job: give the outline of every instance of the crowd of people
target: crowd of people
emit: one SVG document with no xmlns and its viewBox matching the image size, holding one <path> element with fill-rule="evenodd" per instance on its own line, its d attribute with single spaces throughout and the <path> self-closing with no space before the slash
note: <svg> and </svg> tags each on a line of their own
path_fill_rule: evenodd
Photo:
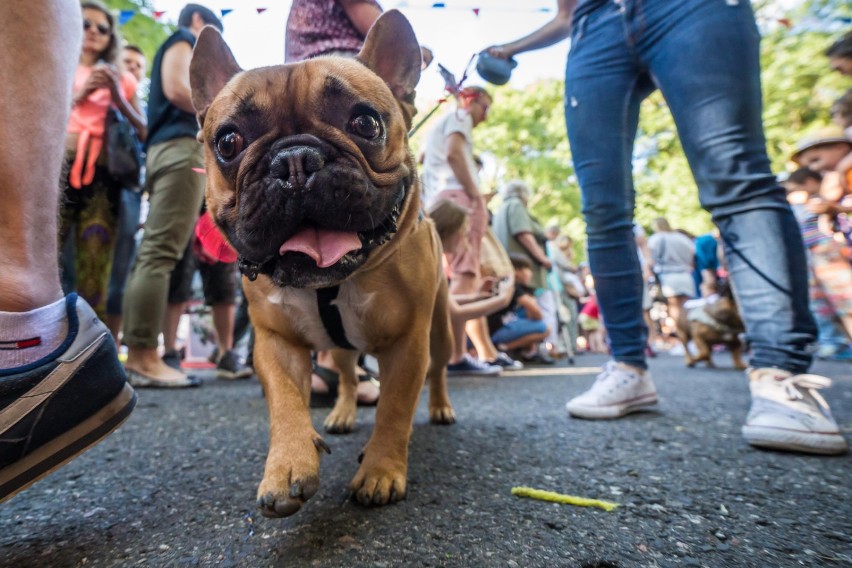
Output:
<svg viewBox="0 0 852 568">
<path fill-rule="evenodd" d="M 678 322 L 692 318 L 693 310 L 717 301 L 723 282 L 733 287 L 752 354 L 747 375 L 753 402 L 742 433 L 752 445 L 824 454 L 845 452 L 847 445 L 818 390 L 829 381 L 806 374 L 817 342 L 819 358 L 852 361 L 852 193 L 852 90 L 832 108 L 835 126 L 803 135 L 790 159 L 799 169 L 778 178 L 770 170 L 761 126 L 758 48 L 749 3 L 729 4 L 726 10 L 688 3 L 557 0 L 558 12 L 549 23 L 516 41 L 483 49 L 493 58 L 504 59 L 573 37 L 566 77 L 566 121 L 587 224 L 587 263 L 576 263 L 574 243 L 557 225 L 543 226 L 528 207 L 535 190 L 521 180 L 509 180 L 494 194 L 484 194 L 472 134 L 499 101 L 483 86 L 465 86 L 425 136 L 421 159 L 421 201 L 443 244 L 453 342 L 448 375 L 495 375 L 589 350 L 612 356 L 589 390 L 567 402 L 568 414 L 585 419 L 616 418 L 658 402 L 646 358 L 672 346 Z M 0 375 L 11 386 L 2 393 L 9 406 L 65 369 L 50 429 L 34 434 L 32 447 L 56 447 L 47 459 L 27 448 L 6 447 L 0 466 L 25 468 L 0 498 L 10 495 L 71 456 L 58 439 L 63 431 L 86 423 L 79 452 L 126 418 L 136 400 L 116 359 L 116 347 L 127 346 L 126 379 L 135 388 L 185 388 L 201 384 L 182 369 L 176 333 L 198 271 L 213 319 L 217 376 L 230 379 L 252 376 L 251 360 L 241 361 L 233 346 L 250 326 L 240 296 L 236 260 L 211 257 L 198 242 L 204 227 L 203 153 L 189 85 L 189 64 L 195 40 L 204 26 L 224 27 L 220 18 L 206 7 L 189 3 L 180 14 L 176 31 L 160 46 L 150 66 L 150 83 L 140 97 L 148 63 L 139 47 L 122 44 L 113 13 L 97 0 L 55 2 L 57 10 L 32 11 L 20 0 L 8 0 L 0 9 L 17 26 L 4 33 L 2 110 L 14 123 L 42 125 L 26 143 L 10 140 L 15 124 L 0 134 L 3 173 L 0 236 L 7 245 L 0 253 Z M 674 228 L 661 216 L 648 229 L 634 223 L 631 148 L 641 101 L 656 86 L 665 92 L 704 204 L 719 229 L 698 237 Z M 354 57 L 382 8 L 375 0 L 294 0 L 286 30 L 286 62 L 324 55 Z M 329 353 L 317 352 L 311 390 L 317 400 L 334 395 L 339 374 Z M 375 404 L 380 395 L 381 371 L 362 359 L 359 404 Z M 831 68 L 852 76 L 852 35 L 847 34 L 826 51 Z M 52 39 L 23 57 L 10 56 L 20 27 L 29 27 Z M 29 71 L 28 65 L 42 69 L 39 89 L 9 78 Z M 713 82 L 688 82 L 698 72 L 714 73 Z M 76 389 L 101 393 L 80 404 Z M 67 108 L 53 100 L 71 87 Z M 423 46 L 423 67 L 430 64 L 432 52 Z M 118 155 L 129 157 L 130 167 L 115 162 Z M 59 54 L 77 53 L 76 65 Z M 45 202 L 60 203 L 58 216 Z M 32 420 L 26 411 L 15 420 Z"/>
</svg>

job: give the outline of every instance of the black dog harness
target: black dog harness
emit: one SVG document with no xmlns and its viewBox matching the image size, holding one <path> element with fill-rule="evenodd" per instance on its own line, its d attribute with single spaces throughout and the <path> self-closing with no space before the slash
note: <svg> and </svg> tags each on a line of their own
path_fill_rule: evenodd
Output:
<svg viewBox="0 0 852 568">
<path fill-rule="evenodd" d="M 331 287 L 316 289 L 318 308 L 320 317 L 323 325 L 326 331 L 336 346 L 343 349 L 357 350 L 348 340 L 345 333 L 339 308 L 331 303 L 337 298 L 339 291 L 339 286 L 333 286 Z"/>
</svg>

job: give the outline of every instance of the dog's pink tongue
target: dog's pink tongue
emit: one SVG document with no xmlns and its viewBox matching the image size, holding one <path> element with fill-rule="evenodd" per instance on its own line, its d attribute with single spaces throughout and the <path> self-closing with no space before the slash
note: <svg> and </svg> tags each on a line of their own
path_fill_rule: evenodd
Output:
<svg viewBox="0 0 852 568">
<path fill-rule="evenodd" d="M 361 243 L 356 233 L 352 232 L 334 231 L 307 226 L 302 228 L 282 245 L 279 250 L 279 254 L 283 255 L 288 251 L 300 252 L 311 257 L 319 267 L 324 268 L 334 265 L 347 253 L 361 248 Z"/>
</svg>

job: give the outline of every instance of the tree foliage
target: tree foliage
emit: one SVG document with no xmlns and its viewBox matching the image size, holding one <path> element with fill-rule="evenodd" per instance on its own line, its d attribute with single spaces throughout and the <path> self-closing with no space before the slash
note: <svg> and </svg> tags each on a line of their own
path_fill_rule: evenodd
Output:
<svg viewBox="0 0 852 568">
<path fill-rule="evenodd" d="M 104 0 L 107 7 L 114 11 L 118 22 L 117 14 L 122 10 L 133 10 L 137 12 L 125 25 L 120 26 L 119 31 L 124 43 L 138 45 L 144 53 L 149 62 L 152 60 L 158 48 L 173 31 L 171 26 L 157 22 L 152 16 L 153 10 L 151 0 Z M 150 62 L 147 70 L 150 72 Z"/>
<path fill-rule="evenodd" d="M 777 7 L 771 2 L 755 5 L 763 34 L 761 53 L 765 129 L 768 151 L 774 170 L 779 173 L 789 167 L 788 160 L 798 138 L 810 129 L 830 123 L 829 108 L 848 86 L 848 81 L 830 71 L 823 53 L 827 46 L 842 33 L 843 20 L 850 14 L 848 4 L 837 0 L 808 0 L 784 15 L 793 23 L 790 28 L 778 22 Z M 564 82 L 551 79 L 521 90 L 504 87 L 495 90 L 495 101 L 488 120 L 474 131 L 475 147 L 495 161 L 495 185 L 516 178 L 526 180 L 535 193 L 529 207 L 542 222 L 558 221 L 575 240 L 584 240 L 579 191 L 573 169 L 565 129 L 563 107 Z M 642 103 L 640 123 L 634 151 L 634 177 L 636 192 L 636 221 L 647 227 L 655 216 L 666 216 L 674 226 L 700 235 L 712 227 L 709 216 L 700 206 L 694 181 L 677 136 L 673 121 L 662 96 L 657 92 Z"/>
</svg>

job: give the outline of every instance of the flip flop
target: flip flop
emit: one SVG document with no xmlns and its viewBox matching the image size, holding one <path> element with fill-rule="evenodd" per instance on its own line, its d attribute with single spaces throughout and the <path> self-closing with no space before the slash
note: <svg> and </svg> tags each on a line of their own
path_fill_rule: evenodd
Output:
<svg viewBox="0 0 852 568">
<path fill-rule="evenodd" d="M 128 383 L 135 388 L 187 388 L 200 386 L 201 382 L 196 376 L 186 376 L 186 379 L 182 381 L 164 381 L 154 377 L 149 376 L 134 370 L 125 369 Z"/>
<path fill-rule="evenodd" d="M 328 390 L 326 393 L 311 392 L 310 406 L 315 408 L 332 407 L 336 401 L 340 377 L 338 373 L 320 365 L 314 364 L 312 367 L 312 372 L 320 377 L 327 384 Z M 377 378 L 368 372 L 358 375 L 359 382 L 372 382 L 378 389 L 380 384 Z M 358 400 L 357 405 L 365 407 L 376 406 L 378 401 L 378 396 L 374 401 L 366 402 Z"/>
</svg>

